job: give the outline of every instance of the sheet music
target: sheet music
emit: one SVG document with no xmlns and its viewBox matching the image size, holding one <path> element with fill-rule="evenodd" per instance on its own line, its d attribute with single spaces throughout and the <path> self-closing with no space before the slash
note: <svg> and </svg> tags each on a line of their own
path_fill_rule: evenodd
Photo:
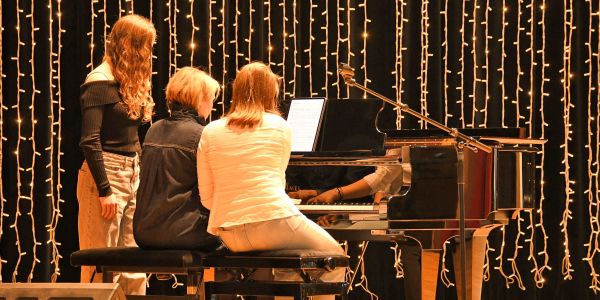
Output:
<svg viewBox="0 0 600 300">
<path fill-rule="evenodd" d="M 287 119 L 292 131 L 292 139 L 291 152 L 307 152 L 314 151 L 315 146 L 325 99 L 321 98 L 317 99 L 310 98 L 312 99 L 293 99 L 291 103 Z"/>
</svg>

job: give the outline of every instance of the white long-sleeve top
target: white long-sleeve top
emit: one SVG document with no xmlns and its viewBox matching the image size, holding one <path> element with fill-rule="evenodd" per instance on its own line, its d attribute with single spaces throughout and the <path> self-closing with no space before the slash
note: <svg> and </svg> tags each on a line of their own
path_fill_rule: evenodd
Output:
<svg viewBox="0 0 600 300">
<path fill-rule="evenodd" d="M 402 183 L 403 170 L 401 166 L 378 166 L 374 173 L 369 174 L 362 178 L 367 182 L 367 183 L 371 189 L 371 192 L 374 193 L 381 191 L 385 192 L 389 194 L 395 194 L 399 192 L 402 186 L 403 182 Z"/>
<path fill-rule="evenodd" d="M 404 170 L 402 166 L 386 166 L 382 165 L 377 167 L 374 173 L 367 175 L 363 178 L 371 188 L 372 193 L 382 191 L 388 194 L 395 194 L 399 192 L 404 182 L 402 182 L 410 179 L 410 173 Z M 402 149 L 400 148 L 387 149 L 387 155 L 400 155 Z"/>
<path fill-rule="evenodd" d="M 197 157 L 199 187 L 202 204 L 210 210 L 208 233 L 216 234 L 219 227 L 225 228 L 237 225 L 283 218 L 301 214 L 285 192 L 285 173 L 291 152 L 291 130 L 286 121 L 279 116 L 264 112 L 262 124 L 252 129 L 241 129 L 227 127 L 225 118 L 212 122 L 206 126 L 200 139 Z"/>
</svg>

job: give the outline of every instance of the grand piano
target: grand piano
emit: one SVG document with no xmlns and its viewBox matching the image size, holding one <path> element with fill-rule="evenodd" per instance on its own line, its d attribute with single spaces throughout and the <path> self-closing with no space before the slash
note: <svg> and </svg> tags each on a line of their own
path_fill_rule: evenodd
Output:
<svg viewBox="0 0 600 300">
<path fill-rule="evenodd" d="M 493 150 L 489 153 L 461 144 L 459 140 L 439 130 L 397 130 L 382 132 L 373 127 L 372 133 L 376 140 L 381 140 L 385 151 L 373 151 L 373 155 L 346 156 L 342 155 L 326 156 L 320 155 L 292 156 L 289 163 L 290 174 L 295 174 L 288 181 L 290 189 L 319 189 L 323 187 L 303 186 L 297 180 L 297 173 L 304 168 L 308 172 L 334 170 L 338 168 L 401 168 L 402 172 L 392 185 L 397 187 L 378 203 L 367 200 L 360 203 L 307 204 L 298 203 L 299 210 L 308 215 L 334 214 L 339 216 L 336 223 L 324 228 L 336 239 L 342 241 L 389 241 L 409 245 L 416 245 L 422 249 L 421 260 L 421 299 L 435 299 L 436 284 L 442 270 L 438 268 L 446 243 L 458 240 L 460 217 L 460 196 L 464 201 L 464 231 L 467 239 L 479 228 L 488 224 L 503 222 L 506 215 L 503 211 L 514 209 L 533 208 L 536 193 L 535 168 L 535 157 L 538 150 L 535 146 L 542 142 L 524 138 L 524 131 L 517 128 L 483 129 L 465 129 L 460 131 L 488 145 Z M 457 284 L 462 284 L 464 276 L 456 274 Z M 476 288 L 479 283 L 469 283 L 469 287 Z M 333 184 L 339 186 L 346 183 L 339 182 Z"/>
</svg>

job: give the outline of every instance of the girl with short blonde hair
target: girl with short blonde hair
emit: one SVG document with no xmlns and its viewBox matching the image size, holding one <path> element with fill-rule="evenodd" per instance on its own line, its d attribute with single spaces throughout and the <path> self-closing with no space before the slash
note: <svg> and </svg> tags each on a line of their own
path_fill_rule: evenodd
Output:
<svg viewBox="0 0 600 300">
<path fill-rule="evenodd" d="M 137 206 L 134 216 L 133 231 L 136 241 L 140 247 L 154 249 L 194 249 L 208 252 L 214 250 L 221 244 L 218 238 L 207 232 L 208 210 L 201 205 L 198 183 L 197 155 L 200 138 L 211 111 L 212 105 L 220 90 L 220 84 L 204 71 L 190 67 L 183 67 L 173 75 L 166 88 L 166 97 L 170 110 L 170 116 L 154 123 L 146 134 L 142 153 L 140 183 L 137 195 Z"/>
</svg>

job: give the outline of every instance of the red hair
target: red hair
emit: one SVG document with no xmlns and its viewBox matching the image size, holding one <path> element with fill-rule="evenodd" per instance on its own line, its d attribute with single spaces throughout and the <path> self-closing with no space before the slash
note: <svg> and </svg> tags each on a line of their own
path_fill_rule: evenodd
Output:
<svg viewBox="0 0 600 300">
<path fill-rule="evenodd" d="M 127 15 L 119 19 L 114 25 L 108 38 L 108 42 L 106 48 L 105 59 L 110 66 L 115 79 L 119 84 L 119 92 L 123 100 L 127 107 L 129 118 L 134 119 L 139 119 L 141 115 L 144 121 L 150 121 L 154 104 L 151 94 L 152 54 L 152 49 L 156 36 L 156 31 L 151 21 L 144 17 L 137 15 Z"/>
</svg>

